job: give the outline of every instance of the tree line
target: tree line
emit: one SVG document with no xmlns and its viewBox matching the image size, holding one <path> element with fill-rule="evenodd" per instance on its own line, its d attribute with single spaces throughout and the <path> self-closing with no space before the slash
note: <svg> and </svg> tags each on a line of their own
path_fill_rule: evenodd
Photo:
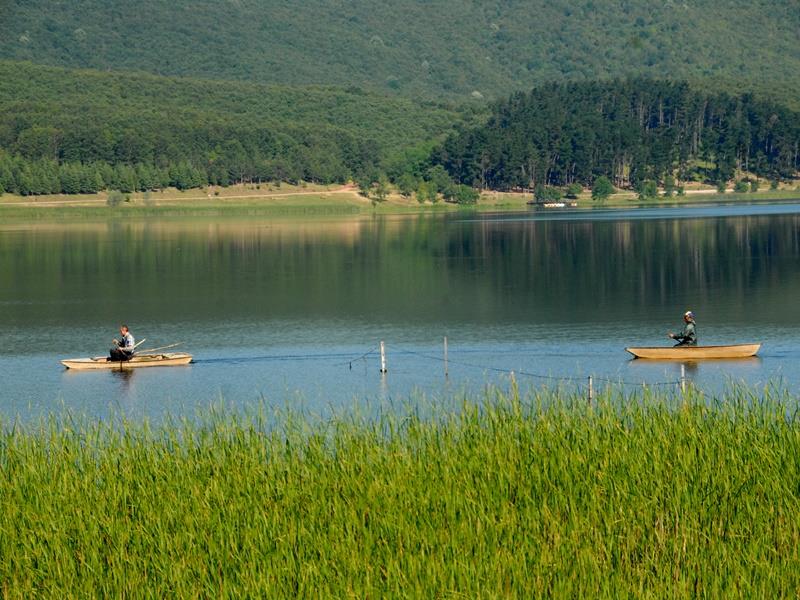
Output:
<svg viewBox="0 0 800 600">
<path fill-rule="evenodd" d="M 23 195 L 70 194 L 91 194 L 106 190 L 116 190 L 127 193 L 138 191 L 156 190 L 174 187 L 182 190 L 200 187 L 208 184 L 208 173 L 186 161 L 182 161 L 167 167 L 159 167 L 143 163 L 133 165 L 121 164 L 112 165 L 104 162 L 62 162 L 52 159 L 29 160 L 0 151 L 0 194 L 8 192 Z"/>
<path fill-rule="evenodd" d="M 90 192 L 108 188 L 130 191 L 156 189 L 171 186 L 180 188 L 268 181 L 334 183 L 369 176 L 377 180 L 388 157 L 423 140 L 441 140 L 463 116 L 458 111 L 439 104 L 418 102 L 371 93 L 355 88 L 290 87 L 166 78 L 139 74 L 120 74 L 72 70 L 0 61 L 0 183 L 5 191 L 26 194 Z"/>
<path fill-rule="evenodd" d="M 601 176 L 607 177 L 619 188 L 638 188 L 645 182 L 705 180 L 711 182 L 729 182 L 737 173 L 751 173 L 774 180 L 795 177 L 800 166 L 800 114 L 774 102 L 746 94 L 705 93 L 684 83 L 637 78 L 623 81 L 557 84 L 538 87 L 527 93 L 517 93 L 493 106 L 491 116 L 485 124 L 452 134 L 433 154 L 432 163 L 442 165 L 456 182 L 484 189 L 535 188 L 539 186 L 568 186 L 575 183 L 590 186 Z"/>
<path fill-rule="evenodd" d="M 547 85 L 497 103 L 485 114 L 382 97 L 356 90 L 276 88 L 127 75 L 123 76 L 0 63 L 0 145 L 0 191 L 25 195 L 91 193 L 106 189 L 126 192 L 274 181 L 329 183 L 357 182 L 365 195 L 382 199 L 390 181 L 404 195 L 423 202 L 450 201 L 468 204 L 476 201 L 475 189 L 534 188 L 537 198 L 546 200 L 556 186 L 576 196 L 576 186 L 595 187 L 599 178 L 646 195 L 656 184 L 680 192 L 682 181 L 703 180 L 723 185 L 738 172 L 776 180 L 794 177 L 800 165 L 800 113 L 750 94 L 702 93 L 685 83 L 644 79 Z"/>
<path fill-rule="evenodd" d="M 276 132 L 272 129 L 228 130 L 198 125 L 183 129 L 151 128 L 145 123 L 137 130 L 93 129 L 89 126 L 70 129 L 34 126 L 23 130 L 12 145 L 12 152 L 0 150 L 0 185 L 6 191 L 23 195 L 54 193 L 87 193 L 109 188 L 130 191 L 156 189 L 171 186 L 181 189 L 211 185 L 226 186 L 239 183 L 271 181 L 334 183 L 342 182 L 378 168 L 382 153 L 375 140 L 359 138 L 346 132 Z"/>
</svg>

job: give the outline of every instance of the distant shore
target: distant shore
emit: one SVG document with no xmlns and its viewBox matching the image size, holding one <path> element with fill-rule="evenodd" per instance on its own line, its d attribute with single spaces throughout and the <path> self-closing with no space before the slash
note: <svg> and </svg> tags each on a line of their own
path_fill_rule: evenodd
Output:
<svg viewBox="0 0 800 600">
<path fill-rule="evenodd" d="M 362 196 L 354 186 L 284 185 L 266 185 L 262 184 L 185 190 L 170 189 L 156 192 L 138 192 L 126 195 L 126 199 L 115 206 L 109 205 L 107 193 L 80 195 L 56 195 L 21 197 L 6 194 L 0 198 L 0 219 L 40 220 L 54 218 L 78 219 L 87 218 L 169 216 L 336 216 L 379 214 L 399 214 L 445 212 L 462 210 L 479 211 L 526 210 L 533 196 L 529 193 L 484 191 L 476 204 L 464 206 L 443 202 L 421 204 L 412 197 L 404 197 L 397 193 L 390 194 L 385 201 L 379 202 Z M 562 199 L 566 203 L 576 203 L 578 208 L 632 208 L 689 204 L 704 202 L 760 201 L 800 199 L 800 189 L 767 190 L 750 193 L 720 193 L 712 189 L 697 188 L 687 190 L 685 195 L 640 200 L 634 192 L 618 192 L 602 203 L 594 202 L 587 191 L 574 199 Z"/>
</svg>

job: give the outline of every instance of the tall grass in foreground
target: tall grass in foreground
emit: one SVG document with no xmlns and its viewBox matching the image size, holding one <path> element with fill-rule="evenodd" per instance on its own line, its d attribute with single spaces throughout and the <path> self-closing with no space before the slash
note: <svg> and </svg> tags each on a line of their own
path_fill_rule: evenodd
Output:
<svg viewBox="0 0 800 600">
<path fill-rule="evenodd" d="M 794 398 L 735 391 L 715 402 L 699 396 L 627 397 L 611 392 L 590 409 L 583 399 L 541 390 L 522 400 L 513 393 L 489 392 L 485 398 L 423 420 L 409 413 L 364 420 L 350 416 L 321 423 L 290 415 L 273 420 L 212 414 L 201 422 L 179 421 L 156 428 L 53 421 L 24 429 L 7 427 L 0 437 L 0 592 L 5 597 L 177 596 L 181 597 L 296 596 L 309 597 L 478 597 L 521 596 L 770 597 L 795 596 L 800 586 L 800 427 Z"/>
</svg>

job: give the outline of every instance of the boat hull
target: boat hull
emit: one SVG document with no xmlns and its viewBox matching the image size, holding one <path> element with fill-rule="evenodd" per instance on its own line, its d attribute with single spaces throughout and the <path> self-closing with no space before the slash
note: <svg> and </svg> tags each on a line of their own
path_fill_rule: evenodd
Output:
<svg viewBox="0 0 800 600">
<path fill-rule="evenodd" d="M 747 358 L 755 356 L 760 349 L 761 344 L 742 344 L 738 345 L 716 346 L 689 346 L 667 347 L 630 347 L 625 349 L 636 358 L 663 360 L 691 360 L 728 359 Z"/>
<path fill-rule="evenodd" d="M 72 370 L 126 370 L 138 368 L 177 366 L 190 364 L 193 359 L 192 355 L 185 353 L 165 353 L 163 354 L 147 354 L 134 356 L 130 361 L 109 361 L 106 357 L 84 358 L 62 360 L 61 364 Z"/>
</svg>

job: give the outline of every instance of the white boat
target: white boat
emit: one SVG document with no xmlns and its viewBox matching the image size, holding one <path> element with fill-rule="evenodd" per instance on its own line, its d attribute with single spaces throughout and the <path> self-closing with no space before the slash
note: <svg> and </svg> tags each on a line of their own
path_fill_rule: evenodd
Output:
<svg viewBox="0 0 800 600">
<path fill-rule="evenodd" d="M 60 362 L 68 369 L 77 370 L 125 370 L 138 368 L 178 366 L 190 364 L 193 359 L 192 355 L 185 353 L 158 353 L 156 354 L 144 354 L 136 355 L 127 361 L 112 361 L 107 357 L 65 359 Z"/>
</svg>

